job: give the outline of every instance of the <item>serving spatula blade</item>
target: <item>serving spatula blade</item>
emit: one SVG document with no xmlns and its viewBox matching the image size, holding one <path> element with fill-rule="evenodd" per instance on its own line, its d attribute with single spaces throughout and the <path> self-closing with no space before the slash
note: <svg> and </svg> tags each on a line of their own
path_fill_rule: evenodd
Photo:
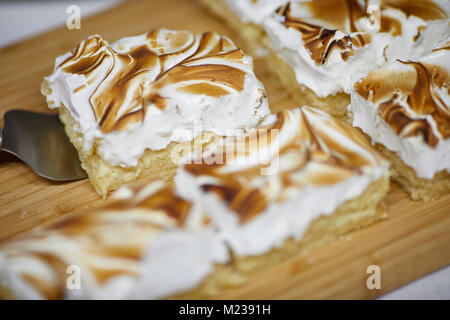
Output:
<svg viewBox="0 0 450 320">
<path fill-rule="evenodd" d="M 22 110 L 10 110 L 4 114 L 4 126 L 0 136 L 0 145 L 2 150 L 10 153 L 16 156 L 28 165 L 37 174 L 47 179 L 55 181 L 62 181 L 83 179 L 87 177 L 86 173 L 81 167 L 80 161 L 76 150 L 65 133 L 63 125 L 55 114 L 46 114 L 38 113 Z"/>
</svg>

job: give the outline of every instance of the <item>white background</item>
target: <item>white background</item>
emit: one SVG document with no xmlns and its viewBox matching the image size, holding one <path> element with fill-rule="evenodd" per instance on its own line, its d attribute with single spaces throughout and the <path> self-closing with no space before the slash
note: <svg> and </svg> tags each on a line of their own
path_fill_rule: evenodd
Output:
<svg viewBox="0 0 450 320">
<path fill-rule="evenodd" d="M 60 25 L 65 23 L 67 17 L 66 8 L 72 4 L 79 5 L 81 9 L 81 13 L 84 17 L 109 7 L 122 0 L 116 0 L 102 1 L 98 0 L 90 1 L 62 1 L 8 1 L 0 2 L 0 48 Z M 381 299 L 450 299 L 450 265 L 448 267 L 426 276 L 392 292 L 381 297 Z"/>
</svg>

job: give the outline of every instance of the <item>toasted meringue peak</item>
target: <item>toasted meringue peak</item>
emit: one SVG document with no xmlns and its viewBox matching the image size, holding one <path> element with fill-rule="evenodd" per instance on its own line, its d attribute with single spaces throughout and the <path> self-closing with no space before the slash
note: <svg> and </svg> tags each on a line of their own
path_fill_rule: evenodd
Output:
<svg viewBox="0 0 450 320">
<path fill-rule="evenodd" d="M 449 8 L 450 10 L 450 4 L 445 0 L 434 1 L 432 0 L 381 0 L 381 7 L 392 7 L 402 11 L 405 15 L 410 16 L 415 16 L 420 18 L 426 21 L 431 20 L 437 20 L 444 19 L 448 18 Z M 370 0 L 366 2 L 370 4 Z"/>
<path fill-rule="evenodd" d="M 12 289 L 18 298 L 43 298 L 50 299 L 73 298 L 154 298 L 181 289 L 186 289 L 202 279 L 194 278 L 170 284 L 171 275 L 167 265 L 160 265 L 158 258 L 164 260 L 171 254 L 157 251 L 172 250 L 177 260 L 188 269 L 194 267 L 198 262 L 198 276 L 205 277 L 205 264 L 210 269 L 214 260 L 220 261 L 226 258 L 225 249 L 207 228 L 203 220 L 193 216 L 191 204 L 174 194 L 172 187 L 161 181 L 157 180 L 151 183 L 137 187 L 125 187 L 118 192 L 115 201 L 103 208 L 70 214 L 45 227 L 36 230 L 4 243 L 0 247 L 0 281 Z M 78 269 L 81 288 L 71 290 L 66 284 L 74 268 Z M 190 259 L 188 250 L 203 250 L 204 258 L 184 263 L 183 259 Z M 193 242 L 190 248 L 169 247 L 183 241 Z M 155 286 L 153 282 L 164 278 L 169 282 Z M 201 249 L 203 240 L 210 243 Z M 181 250 L 187 250 L 185 256 Z"/>
<path fill-rule="evenodd" d="M 450 88 L 450 78 L 449 69 L 441 65 L 433 65 L 409 60 L 404 62 L 400 60 L 395 64 L 404 64 L 398 67 L 403 71 L 390 71 L 389 67 L 372 73 L 355 84 L 356 93 L 373 103 L 381 118 L 401 137 L 406 137 L 418 135 L 431 147 L 435 147 L 441 139 L 448 139 L 450 135 L 450 106 L 444 102 L 449 100 L 448 95 Z M 440 97 L 439 92 L 447 93 L 447 97 Z M 446 59 L 450 59 L 449 54 Z"/>
<path fill-rule="evenodd" d="M 355 84 L 350 109 L 354 116 L 354 124 L 360 127 L 376 141 L 385 145 L 390 149 L 396 151 L 404 161 L 415 169 L 420 176 L 430 178 L 437 172 L 444 169 L 450 170 L 450 163 L 448 156 L 450 145 L 450 71 L 449 67 L 450 51 L 447 44 L 432 51 L 429 55 L 417 60 L 399 60 L 371 73 Z M 372 125 L 362 119 L 372 115 L 376 117 Z M 362 113 L 367 107 L 366 116 Z M 390 130 L 383 129 L 386 124 Z M 416 147 L 410 146 L 406 146 L 413 143 Z"/>
<path fill-rule="evenodd" d="M 368 169 L 379 166 L 384 162 L 355 130 L 342 124 L 322 111 L 308 107 L 280 112 L 272 123 L 251 130 L 246 136 L 230 141 L 230 138 L 225 138 L 222 145 L 216 148 L 212 153 L 213 155 L 204 159 L 202 164 L 191 163 L 185 164 L 183 170 L 197 179 L 201 189 L 206 192 L 214 192 L 233 211 L 239 215 L 241 222 L 247 222 L 262 212 L 270 202 L 284 202 L 297 191 L 313 186 L 317 187 L 334 185 Z"/>
<path fill-rule="evenodd" d="M 67 107 L 85 138 L 85 149 L 89 150 L 96 138 L 99 142 L 101 155 L 113 165 L 134 166 L 146 148 L 157 150 L 164 148 L 172 141 L 192 140 L 193 134 L 181 137 L 173 130 L 180 129 L 193 131 L 194 123 L 201 122 L 205 131 L 223 133 L 224 129 L 244 129 L 254 126 L 260 118 L 269 113 L 265 90 L 253 73 L 250 59 L 227 38 L 212 32 L 196 34 L 186 31 L 176 31 L 161 29 L 141 35 L 125 38 L 111 44 L 96 34 L 83 41 L 69 53 L 57 58 L 54 74 L 46 78 L 49 90 L 46 94 L 50 108 Z M 123 145 L 125 140 L 135 142 L 130 148 L 125 150 Z M 224 119 L 223 114 L 230 115 Z"/>
<path fill-rule="evenodd" d="M 294 16 L 291 11 L 291 3 L 288 3 L 277 10 L 277 14 L 282 20 L 284 25 L 288 28 L 294 28 L 300 32 L 305 46 L 314 61 L 319 64 L 325 64 L 334 50 L 338 50 L 343 60 L 354 54 L 354 48 L 363 47 L 365 44 L 370 42 L 370 35 L 357 29 L 356 24 L 357 19 L 365 16 L 364 8 L 356 1 L 326 1 L 306 2 L 302 5 L 309 10 L 311 15 L 308 19 L 301 19 Z M 322 26 L 327 24 L 328 28 Z"/>
</svg>

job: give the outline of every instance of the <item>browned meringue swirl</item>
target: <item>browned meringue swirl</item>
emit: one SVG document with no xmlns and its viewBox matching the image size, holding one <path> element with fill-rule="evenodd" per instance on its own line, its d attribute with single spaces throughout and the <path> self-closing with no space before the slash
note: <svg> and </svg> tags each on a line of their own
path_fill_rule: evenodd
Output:
<svg viewBox="0 0 450 320">
<path fill-rule="evenodd" d="M 389 6 L 400 10 L 404 12 L 408 16 L 412 15 L 420 18 L 426 21 L 431 20 L 445 19 L 448 18 L 448 13 L 435 2 L 431 0 L 381 0 L 381 6 L 385 7 Z"/>
<path fill-rule="evenodd" d="M 371 35 L 364 30 L 358 29 L 357 22 L 360 18 L 368 17 L 367 8 L 369 1 L 347 0 L 316 0 L 302 2 L 297 4 L 308 10 L 310 14 L 307 18 L 297 17 L 292 14 L 290 2 L 282 6 L 277 10 L 277 14 L 283 18 L 284 26 L 296 29 L 301 33 L 305 48 L 309 51 L 312 59 L 318 64 L 325 64 L 334 50 L 339 50 L 343 61 L 354 55 L 356 49 L 362 47 L 371 42 Z M 432 1 L 400 0 L 382 0 L 380 4 L 380 32 L 389 33 L 393 36 L 402 35 L 402 22 L 383 13 L 385 9 L 393 8 L 402 11 L 406 16 L 413 15 L 425 20 L 446 19 L 447 15 L 444 9 Z M 343 37 L 335 38 L 338 30 L 344 33 Z M 418 29 L 418 38 L 420 31 Z"/>
<path fill-rule="evenodd" d="M 156 235 L 165 230 L 182 226 L 190 210 L 190 204 L 174 194 L 171 187 L 160 181 L 156 181 L 148 185 L 130 188 L 130 194 L 125 198 L 119 199 L 103 208 L 69 214 L 44 228 L 33 231 L 0 245 L 0 251 L 8 259 L 8 263 L 20 276 L 40 293 L 46 299 L 62 299 L 66 287 L 67 267 L 73 264 L 78 265 L 86 276 L 83 281 L 93 281 L 98 285 L 102 284 L 114 277 L 120 275 L 136 276 L 140 271 L 140 262 L 151 237 Z M 39 268 L 26 268 L 27 264 L 39 266 Z"/>
<path fill-rule="evenodd" d="M 229 40 L 214 33 L 207 32 L 200 36 L 184 31 L 173 31 L 162 34 L 160 29 L 146 34 L 146 40 L 140 45 L 127 50 L 116 50 L 99 36 L 93 36 L 79 44 L 68 58 L 58 66 L 66 72 L 85 75 L 87 79 L 87 85 L 98 83 L 89 100 L 97 120 L 103 132 L 107 133 L 128 128 L 144 119 L 147 104 L 151 103 L 163 110 L 170 98 L 162 95 L 161 90 L 174 85 L 177 91 L 193 94 L 200 94 L 216 97 L 243 90 L 247 65 L 244 60 L 244 53 Z M 84 86 L 77 89 L 83 90 Z"/>
<path fill-rule="evenodd" d="M 450 75 L 447 69 L 441 66 L 411 61 L 403 61 L 397 60 L 401 63 L 412 67 L 410 71 L 402 72 L 390 71 L 383 69 L 379 72 L 374 72 L 354 85 L 356 92 L 364 98 L 378 105 L 378 113 L 398 135 L 403 137 L 416 136 L 421 136 L 429 146 L 434 147 L 439 143 L 439 139 L 434 132 L 430 122 L 424 116 L 431 116 L 435 123 L 436 127 L 443 139 L 450 138 L 450 109 L 436 92 L 436 88 L 442 88 L 449 93 L 450 87 Z M 409 109 L 405 108 L 405 103 Z"/>
<path fill-rule="evenodd" d="M 355 32 L 359 31 L 356 26 L 356 21 L 362 17 L 366 16 L 368 7 L 370 4 L 370 0 L 359 1 L 357 0 L 309 0 L 304 3 L 310 12 L 313 18 L 319 20 L 330 27 L 349 32 Z M 435 20 L 448 18 L 447 12 L 433 0 L 381 0 L 379 4 L 381 10 L 388 8 L 394 8 L 401 11 L 407 16 L 413 15 L 424 20 Z M 397 28 L 390 23 L 399 24 L 398 21 L 392 20 L 388 17 L 381 15 L 381 24 L 382 32 L 387 32 L 394 31 L 389 27 Z"/>
<path fill-rule="evenodd" d="M 214 192 L 234 212 L 238 215 L 241 222 L 245 223 L 258 215 L 272 202 L 282 202 L 295 190 L 300 190 L 307 186 L 325 186 L 338 183 L 362 172 L 363 168 L 378 166 L 382 160 L 360 134 L 354 129 L 342 124 L 325 113 L 314 108 L 305 107 L 291 111 L 285 111 L 278 113 L 276 121 L 269 125 L 256 129 L 245 136 L 237 139 L 234 143 L 227 144 L 225 140 L 223 146 L 216 151 L 212 157 L 216 158 L 219 153 L 224 163 L 214 163 L 208 158 L 201 164 L 186 164 L 183 169 L 197 178 L 201 184 L 201 188 L 206 192 Z M 261 175 L 261 169 L 267 165 L 253 162 L 252 157 L 259 153 L 263 153 L 264 148 L 260 146 L 259 141 L 268 141 L 268 145 L 272 144 L 277 139 L 279 148 L 272 156 L 272 162 L 278 153 L 279 160 L 279 169 L 275 175 Z"/>
<path fill-rule="evenodd" d="M 364 33 L 360 33 L 353 36 L 347 35 L 341 38 L 335 39 L 335 35 L 338 29 L 331 29 L 307 22 L 295 17 L 291 15 L 290 2 L 277 10 L 277 15 L 284 17 L 284 25 L 298 30 L 302 35 L 305 47 L 310 53 L 312 59 L 319 64 L 325 64 L 333 51 L 338 49 L 344 61 L 354 54 L 353 47 L 363 47 L 366 43 L 370 42 L 370 35 Z M 360 16 L 361 12 L 355 9 L 360 7 L 354 7 L 353 2 L 348 2 L 352 5 L 349 6 L 350 26 L 351 33 L 356 31 L 353 21 L 354 16 Z M 319 11 L 319 7 L 332 5 L 327 1 L 316 1 L 307 4 L 312 8 Z M 330 18 L 331 24 L 340 24 L 343 22 L 337 21 L 332 17 L 326 16 L 323 18 Z"/>
<path fill-rule="evenodd" d="M 432 50 L 433 52 L 440 51 L 450 51 L 450 41 L 447 41 L 445 44 L 438 48 L 436 48 Z"/>
</svg>

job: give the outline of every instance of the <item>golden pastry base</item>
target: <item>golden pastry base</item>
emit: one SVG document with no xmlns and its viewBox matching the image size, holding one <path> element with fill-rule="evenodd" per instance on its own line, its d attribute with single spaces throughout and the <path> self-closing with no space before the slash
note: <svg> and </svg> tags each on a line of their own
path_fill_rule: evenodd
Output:
<svg viewBox="0 0 450 320">
<path fill-rule="evenodd" d="M 173 177 L 179 164 L 173 161 L 171 156 L 175 155 L 175 160 L 180 159 L 183 155 L 182 150 L 194 150 L 194 145 L 205 147 L 212 142 L 215 136 L 209 133 L 206 133 L 194 139 L 193 141 L 180 143 L 172 142 L 164 149 L 155 151 L 147 149 L 139 159 L 136 167 L 128 167 L 114 166 L 107 162 L 98 154 L 96 141 L 94 141 L 92 148 L 87 151 L 83 151 L 84 138 L 80 132 L 75 130 L 76 126 L 70 113 L 65 106 L 59 109 L 59 115 L 60 119 L 64 125 L 66 133 L 78 152 L 82 167 L 87 172 L 90 181 L 97 193 L 105 199 L 109 192 L 116 190 L 122 185 L 139 179 L 144 177 L 153 178 L 159 178 L 167 180 Z M 50 89 L 44 80 L 41 90 L 44 95 L 48 95 Z"/>
</svg>

